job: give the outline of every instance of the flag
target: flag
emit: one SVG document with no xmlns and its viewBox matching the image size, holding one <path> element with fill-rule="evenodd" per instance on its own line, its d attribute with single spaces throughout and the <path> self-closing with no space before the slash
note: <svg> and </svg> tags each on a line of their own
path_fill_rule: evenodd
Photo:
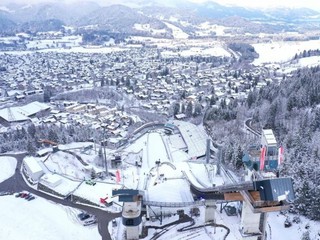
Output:
<svg viewBox="0 0 320 240">
<path fill-rule="evenodd" d="M 283 162 L 284 158 L 284 150 L 283 146 L 280 146 L 278 152 L 278 165 L 279 165 Z"/>
<path fill-rule="evenodd" d="M 118 184 L 121 180 L 120 172 L 118 169 L 116 172 L 116 181 Z"/>
<path fill-rule="evenodd" d="M 265 161 L 266 147 L 264 147 L 261 149 L 260 160 L 260 170 L 264 170 Z"/>
</svg>

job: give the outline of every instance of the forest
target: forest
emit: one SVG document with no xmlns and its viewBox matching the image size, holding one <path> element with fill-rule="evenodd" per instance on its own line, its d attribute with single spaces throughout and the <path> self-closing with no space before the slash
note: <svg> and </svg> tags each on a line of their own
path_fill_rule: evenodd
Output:
<svg viewBox="0 0 320 240">
<path fill-rule="evenodd" d="M 280 83 L 270 83 L 266 87 L 254 90 L 250 92 L 247 99 L 242 101 L 233 102 L 227 106 L 222 102 L 215 110 L 210 109 L 206 112 L 214 116 L 205 117 L 207 127 L 211 132 L 212 138 L 222 146 L 224 162 L 241 170 L 241 165 L 239 162 L 242 157 L 243 153 L 250 145 L 259 143 L 259 139 L 246 135 L 243 130 L 244 121 L 249 118 L 253 119 L 254 125 L 257 130 L 266 129 L 271 129 L 274 131 L 278 144 L 284 147 L 285 151 L 285 161 L 280 167 L 280 175 L 292 177 L 294 181 L 295 194 L 296 198 L 292 211 L 303 215 L 314 220 L 320 220 L 320 144 L 319 142 L 320 132 L 320 67 L 308 68 L 298 70 L 289 77 L 284 78 Z"/>
</svg>

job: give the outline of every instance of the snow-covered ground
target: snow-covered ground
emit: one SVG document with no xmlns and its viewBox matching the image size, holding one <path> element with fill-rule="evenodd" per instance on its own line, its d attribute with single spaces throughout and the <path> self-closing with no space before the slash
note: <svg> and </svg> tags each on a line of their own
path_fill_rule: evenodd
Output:
<svg viewBox="0 0 320 240">
<path fill-rule="evenodd" d="M 61 240 L 74 239 L 85 240 L 89 239 L 96 240 L 101 239 L 96 226 L 84 227 L 80 223 L 75 216 L 80 212 L 75 209 L 58 205 L 38 197 L 32 201 L 26 201 L 25 199 L 19 198 L 10 195 L 0 197 L 1 214 L 0 221 L 0 239 L 12 240 L 23 239 L 42 240 L 40 239 L 53 240 Z"/>
<path fill-rule="evenodd" d="M 320 64 L 320 56 L 313 56 L 309 57 L 304 57 L 306 58 L 299 59 L 298 64 L 301 67 L 312 67 L 319 66 Z"/>
<path fill-rule="evenodd" d="M 34 48 L 38 50 L 42 49 L 60 47 L 78 47 L 82 41 L 82 37 L 80 36 L 66 36 L 68 37 L 63 37 L 55 39 L 37 40 L 29 41 L 26 45 L 28 49 L 34 49 Z"/>
<path fill-rule="evenodd" d="M 291 41 L 281 42 L 263 43 L 253 44 L 253 46 L 258 54 L 259 54 L 259 58 L 252 63 L 255 65 L 260 65 L 264 63 L 270 63 L 285 62 L 289 60 L 293 59 L 296 53 L 298 54 L 306 50 L 306 51 L 310 50 L 314 50 L 318 49 L 320 44 L 320 40 L 313 40 L 309 41 Z"/>
<path fill-rule="evenodd" d="M 199 30 L 196 31 L 196 35 L 199 36 L 212 36 L 213 34 L 217 36 L 224 36 L 226 35 L 225 30 L 228 28 L 222 25 L 212 24 L 208 22 L 204 22 L 199 25 Z"/>
<path fill-rule="evenodd" d="M 162 34 L 165 34 L 166 32 L 166 30 L 164 29 L 155 29 L 150 26 L 150 24 L 139 24 L 135 23 L 133 28 L 137 30 L 150 33 L 154 36 L 158 36 Z"/>
<path fill-rule="evenodd" d="M 187 33 L 183 32 L 183 30 L 170 23 L 166 22 L 164 22 L 167 26 L 169 28 L 172 30 L 173 37 L 176 39 L 188 39 L 188 35 L 189 36 Z"/>
<path fill-rule="evenodd" d="M 264 240 L 275 240 L 286 239 L 295 240 L 302 239 L 302 235 L 306 232 L 309 232 L 310 240 L 320 240 L 320 223 L 303 218 L 305 217 L 300 217 L 301 221 L 300 223 L 295 223 L 289 228 L 284 228 L 284 223 L 286 216 L 276 212 L 268 214 L 267 225 L 267 236 Z M 188 225 L 189 223 L 184 224 L 180 224 L 172 228 L 168 228 L 167 232 L 157 239 L 166 240 L 164 239 L 181 240 L 192 239 L 205 240 L 209 240 L 213 239 L 218 240 L 224 240 L 227 232 L 224 228 L 208 226 L 182 232 L 178 232 L 176 230 Z M 241 235 L 239 229 L 239 224 L 242 218 L 238 215 L 234 216 L 228 216 L 224 210 L 220 214 L 220 204 L 218 204 L 215 216 L 217 224 L 221 224 L 227 226 L 231 231 L 226 239 L 229 240 L 240 240 L 244 239 Z M 124 228 L 121 222 L 121 218 L 117 219 L 118 224 L 116 228 L 113 228 L 110 222 L 108 228 L 114 240 L 118 239 L 123 234 Z M 195 220 L 195 226 L 204 225 L 205 206 L 199 206 L 200 216 L 192 218 Z M 178 220 L 177 216 L 168 217 L 164 216 L 162 226 L 175 221 Z M 148 230 L 149 235 L 144 239 L 146 240 L 151 239 L 156 231 L 153 228 Z M 154 221 L 156 222 L 148 222 L 144 225 L 161 226 L 159 220 Z M 237 203 L 231 203 L 227 205 L 237 205 Z M 292 220 L 295 215 L 289 215 Z M 189 214 L 186 210 L 185 213 Z"/>
<path fill-rule="evenodd" d="M 52 172 L 54 172 L 62 174 L 76 179 L 80 179 L 89 178 L 90 176 L 90 168 L 86 168 L 76 157 L 71 154 L 60 151 L 54 153 L 53 152 L 45 162 L 46 167 Z"/>
<path fill-rule="evenodd" d="M 15 158 L 11 157 L 0 157 L 0 183 L 14 175 L 17 163 L 17 161 Z"/>
<path fill-rule="evenodd" d="M 74 196 L 78 196 L 89 201 L 98 205 L 104 205 L 100 203 L 100 198 L 104 198 L 108 197 L 110 200 L 112 196 L 112 190 L 121 188 L 121 185 L 111 184 L 100 182 L 96 182 L 95 186 L 86 184 L 85 183 L 81 184 L 79 188 L 74 192 Z M 118 198 L 116 197 L 112 200 L 118 203 Z"/>
</svg>

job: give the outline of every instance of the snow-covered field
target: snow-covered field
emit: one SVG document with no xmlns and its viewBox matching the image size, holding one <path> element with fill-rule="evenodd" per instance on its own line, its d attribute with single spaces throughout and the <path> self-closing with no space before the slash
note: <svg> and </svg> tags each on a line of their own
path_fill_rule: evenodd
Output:
<svg viewBox="0 0 320 240">
<path fill-rule="evenodd" d="M 76 218 L 76 216 L 79 211 L 75 209 L 58 205 L 38 197 L 32 201 L 26 201 L 25 199 L 19 198 L 10 195 L 0 197 L 1 214 L 0 221 L 0 239 L 11 240 L 24 239 L 31 240 L 67 240 L 72 239 L 85 240 L 89 239 L 96 240 L 101 239 L 96 226 L 85 227 L 80 224 Z"/>
<path fill-rule="evenodd" d="M 14 175 L 16 166 L 17 165 L 17 161 L 15 158 L 11 157 L 0 157 L 0 182 L 2 182 L 7 179 Z"/>
<path fill-rule="evenodd" d="M 47 48 L 58 47 L 75 47 L 79 46 L 82 41 L 82 37 L 80 36 L 66 36 L 68 37 L 63 37 L 54 39 L 38 40 L 30 41 L 27 43 L 27 47 L 28 49 L 32 48 L 36 48 L 38 50 Z"/>
<path fill-rule="evenodd" d="M 293 59 L 296 53 L 300 53 L 306 50 L 306 51 L 311 50 L 315 50 L 319 48 L 320 44 L 320 40 L 313 40 L 311 41 L 293 41 L 281 42 L 263 43 L 253 44 L 253 46 L 258 54 L 259 54 L 259 58 L 252 63 L 255 65 L 260 65 L 264 63 L 271 63 L 284 62 Z"/>
<path fill-rule="evenodd" d="M 137 30 L 150 33 L 154 36 L 160 35 L 166 33 L 166 30 L 164 29 L 155 29 L 150 26 L 150 24 L 139 24 L 135 23 L 133 28 Z"/>
<path fill-rule="evenodd" d="M 188 39 L 188 35 L 189 36 L 187 33 L 183 32 L 183 30 L 179 28 L 174 25 L 167 22 L 164 22 L 167 26 L 168 27 L 172 30 L 173 36 L 176 39 Z"/>
<path fill-rule="evenodd" d="M 319 66 L 320 64 L 320 56 L 313 56 L 309 57 L 304 57 L 306 58 L 299 59 L 298 64 L 301 67 L 312 67 Z"/>
<path fill-rule="evenodd" d="M 212 24 L 208 22 L 204 22 L 199 25 L 199 30 L 196 31 L 196 35 L 201 36 L 209 36 L 213 34 L 215 34 L 217 36 L 224 36 L 226 35 L 225 30 L 228 28 L 222 25 Z"/>
</svg>

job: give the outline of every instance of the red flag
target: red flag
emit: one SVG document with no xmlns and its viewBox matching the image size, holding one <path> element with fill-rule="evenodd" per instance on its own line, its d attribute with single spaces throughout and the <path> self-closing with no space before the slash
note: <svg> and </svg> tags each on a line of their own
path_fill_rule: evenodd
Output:
<svg viewBox="0 0 320 240">
<path fill-rule="evenodd" d="M 120 172 L 118 169 L 116 172 L 116 182 L 119 183 L 121 181 Z"/>
<path fill-rule="evenodd" d="M 278 165 L 279 165 L 283 162 L 284 158 L 283 153 L 284 155 L 284 150 L 283 146 L 280 146 L 279 150 L 278 151 Z"/>
<path fill-rule="evenodd" d="M 261 149 L 260 160 L 260 170 L 263 170 L 264 169 L 265 161 L 266 147 L 264 147 Z"/>
</svg>

